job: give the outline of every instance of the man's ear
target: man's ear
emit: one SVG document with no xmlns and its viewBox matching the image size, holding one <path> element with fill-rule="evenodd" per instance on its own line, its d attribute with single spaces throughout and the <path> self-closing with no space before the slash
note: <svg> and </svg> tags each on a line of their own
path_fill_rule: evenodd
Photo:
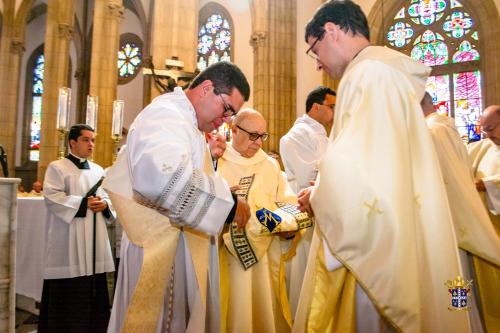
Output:
<svg viewBox="0 0 500 333">
<path fill-rule="evenodd" d="M 325 34 L 330 35 L 335 39 L 337 38 L 339 27 L 335 24 L 331 22 L 328 22 L 324 24 Z"/>
<path fill-rule="evenodd" d="M 200 85 L 202 89 L 203 93 L 203 95 L 206 95 L 212 88 L 213 90 L 213 85 L 212 81 L 208 80 L 204 80 Z"/>
</svg>

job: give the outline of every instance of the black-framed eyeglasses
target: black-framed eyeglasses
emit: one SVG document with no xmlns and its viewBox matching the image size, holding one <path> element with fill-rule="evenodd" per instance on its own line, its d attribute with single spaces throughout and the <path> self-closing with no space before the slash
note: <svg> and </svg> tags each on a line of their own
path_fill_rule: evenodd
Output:
<svg viewBox="0 0 500 333">
<path fill-rule="evenodd" d="M 221 94 L 217 95 L 220 97 L 223 103 L 224 110 L 223 115 L 225 117 L 231 117 L 237 114 L 237 113 L 231 105 L 227 104 L 225 100 L 224 99 Z"/>
<path fill-rule="evenodd" d="M 238 125 L 235 126 L 239 128 L 239 129 L 245 132 L 249 135 L 249 139 L 252 141 L 256 141 L 260 138 L 263 140 L 261 141 L 266 141 L 269 135 L 268 133 L 264 133 L 260 134 L 258 133 L 250 132 L 244 129 Z"/>
<path fill-rule="evenodd" d="M 319 59 L 317 55 L 314 54 L 314 50 L 312 55 L 311 53 L 310 53 L 318 41 L 322 40 L 326 31 L 327 30 L 321 29 L 321 31 L 318 37 L 316 37 L 316 38 L 312 44 L 306 51 L 306 55 L 317 61 Z"/>
</svg>

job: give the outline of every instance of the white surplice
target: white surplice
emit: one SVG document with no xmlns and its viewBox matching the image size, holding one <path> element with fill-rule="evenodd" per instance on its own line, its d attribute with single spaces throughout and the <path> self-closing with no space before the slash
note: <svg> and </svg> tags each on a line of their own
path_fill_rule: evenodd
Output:
<svg viewBox="0 0 500 333">
<path fill-rule="evenodd" d="M 280 285 L 279 276 L 281 257 L 287 250 L 288 241 L 281 241 L 279 236 L 261 231 L 266 228 L 256 219 L 255 211 L 261 208 L 272 209 L 276 201 L 285 202 L 296 205 L 297 199 L 282 174 L 277 162 L 260 149 L 252 158 L 242 157 L 230 144 L 224 154 L 219 160 L 218 167 L 219 174 L 226 179 L 231 186 L 238 185 L 241 178 L 254 176 L 253 182 L 248 193 L 248 201 L 252 214 L 245 228 L 249 242 L 258 261 L 257 263 L 245 270 L 237 257 L 231 238 L 230 232 L 224 233 L 225 251 L 227 262 L 228 278 L 225 283 L 228 290 L 227 332 L 286 332 L 290 330 L 284 318 L 283 311 L 289 311 L 285 300 L 280 297 L 280 286 L 286 289 L 286 285 Z"/>
<path fill-rule="evenodd" d="M 229 188 L 222 177 L 205 172 L 207 148 L 204 133 L 198 129 L 195 111 L 182 89 L 176 87 L 174 92 L 159 96 L 136 117 L 129 131 L 126 148 L 120 154 L 115 165 L 110 169 L 104 187 L 127 198 L 132 198 L 137 195 L 160 207 L 167 209 L 167 215 L 172 225 L 180 227 L 188 227 L 207 235 L 217 235 L 221 230 L 225 220 L 234 204 Z M 157 332 L 164 332 L 169 324 L 171 332 L 218 332 L 218 270 L 217 245 L 214 241 L 208 249 L 210 253 L 207 273 L 209 283 L 207 300 L 201 298 L 193 261 L 185 229 L 181 230 L 175 258 L 173 284 L 167 285 L 167 291 L 151 290 L 151 292 L 165 293 L 164 307 L 158 319 Z M 114 302 L 108 332 L 120 332 L 123 325 L 127 309 L 139 277 L 143 259 L 143 249 L 128 241 L 125 232 L 121 245 L 121 260 Z M 172 291 L 173 298 L 171 323 L 167 315 L 169 296 Z M 208 310 L 204 309 L 205 300 Z"/>
<path fill-rule="evenodd" d="M 86 217 L 74 217 L 79 209 L 82 200 L 90 189 L 104 176 L 104 170 L 98 165 L 88 160 L 91 169 L 79 169 L 68 157 L 50 163 L 45 174 L 43 192 L 47 208 L 50 212 L 47 223 L 47 239 L 46 258 L 44 274 L 44 279 L 58 279 L 92 275 L 93 263 L 93 212 L 88 208 Z M 95 273 L 111 272 L 115 270 L 105 221 L 103 213 L 96 213 L 96 260 Z M 108 202 L 109 207 L 111 207 L 108 196 L 100 186 L 96 194 Z"/>
<path fill-rule="evenodd" d="M 315 180 L 318 172 L 318 165 L 326 149 L 328 142 L 328 138 L 324 126 L 308 115 L 305 114 L 296 120 L 292 127 L 280 140 L 280 153 L 285 169 L 287 175 L 287 179 L 293 190 L 297 193 L 302 189 L 310 186 L 309 182 Z"/>
<path fill-rule="evenodd" d="M 289 184 L 296 193 L 305 188 L 310 186 L 310 181 L 315 180 L 318 172 L 318 166 L 328 144 L 328 139 L 325 127 L 306 113 L 295 121 L 292 127 L 280 140 L 280 154 L 282 159 Z M 296 255 L 291 260 L 289 264 L 290 276 L 290 291 L 289 298 L 292 314 L 295 314 L 309 254 L 309 250 L 313 233 L 313 228 L 308 228 L 304 233 L 301 241 L 297 246 Z"/>
<path fill-rule="evenodd" d="M 382 317 L 393 326 L 405 332 L 470 332 L 470 324 L 466 313 L 458 314 L 447 309 L 451 299 L 443 283 L 462 274 L 450 211 L 436 153 L 419 104 L 425 92 L 425 82 L 431 70 L 400 53 L 384 47 L 370 46 L 361 51 L 347 67 L 339 84 L 334 125 L 330 142 L 320 165 L 317 183 L 310 198 L 316 220 L 317 235 L 326 241 L 326 247 L 349 271 Z M 310 255 L 307 269 L 294 326 L 294 332 L 303 332 L 310 323 L 311 287 L 315 282 L 314 264 L 318 256 Z M 369 320 L 365 313 L 356 313 L 356 320 Z M 323 248 L 323 242 L 315 242 L 313 237 L 313 244 Z M 318 253 L 312 245 L 310 253 Z M 371 325 L 376 332 L 377 324 Z"/>
</svg>

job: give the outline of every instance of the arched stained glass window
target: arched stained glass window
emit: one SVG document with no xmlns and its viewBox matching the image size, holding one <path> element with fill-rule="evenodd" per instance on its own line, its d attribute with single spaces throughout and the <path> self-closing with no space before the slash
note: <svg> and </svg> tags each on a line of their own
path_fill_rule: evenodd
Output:
<svg viewBox="0 0 500 333">
<path fill-rule="evenodd" d="M 432 67 L 432 72 L 427 83 L 427 91 L 431 94 L 435 106 L 438 112 L 454 117 L 458 129 L 463 138 L 470 141 L 476 140 L 480 138 L 478 119 L 483 107 L 482 100 L 480 63 L 481 57 L 478 47 L 479 35 L 475 20 L 467 9 L 459 0 L 406 0 L 402 7 L 396 8 L 393 19 L 386 32 L 385 39 L 387 46 L 407 54 L 417 61 Z"/>
<path fill-rule="evenodd" d="M 30 133 L 29 152 L 29 161 L 39 161 L 39 151 L 40 139 L 42 111 L 43 78 L 44 76 L 44 54 L 42 53 L 37 56 L 34 64 L 32 76 L 32 112 L 31 121 L 29 129 Z"/>
<path fill-rule="evenodd" d="M 232 51 L 232 21 L 226 10 L 221 6 L 214 3 L 208 3 L 200 12 L 200 16 L 198 37 L 197 60 L 197 68 L 201 71 L 212 64 L 221 61 L 231 61 Z"/>
<path fill-rule="evenodd" d="M 126 33 L 121 36 L 120 41 L 120 47 L 118 53 L 118 60 L 117 65 L 118 69 L 119 81 L 120 84 L 126 83 L 132 80 L 138 73 L 140 69 L 142 62 L 142 42 L 138 36 L 130 33 Z"/>
</svg>

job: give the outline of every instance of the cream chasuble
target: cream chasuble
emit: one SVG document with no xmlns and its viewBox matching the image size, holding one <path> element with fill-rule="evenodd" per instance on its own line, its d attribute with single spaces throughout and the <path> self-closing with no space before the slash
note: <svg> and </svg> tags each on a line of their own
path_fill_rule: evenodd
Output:
<svg viewBox="0 0 500 333">
<path fill-rule="evenodd" d="M 113 201 L 117 203 L 118 218 L 124 230 L 121 252 L 121 262 L 112 313 L 108 332 L 219 332 L 217 313 L 219 307 L 218 290 L 212 290 L 219 278 L 211 274 L 218 274 L 217 245 L 212 236 L 219 233 L 234 203 L 228 185 L 221 177 L 214 175 L 204 135 L 198 130 L 194 109 L 182 90 L 177 88 L 174 92 L 157 97 L 134 121 L 128 134 L 127 145 L 120 154 L 115 164 L 108 172 L 108 176 L 103 184 Z M 217 267 L 210 267 L 214 262 Z"/>
<path fill-rule="evenodd" d="M 466 149 L 456 129 L 452 118 L 433 113 L 426 117 L 426 122 L 431 133 L 439 160 L 448 197 L 459 246 L 463 249 L 495 264 L 500 265 L 500 237 L 496 232 L 491 222 L 487 212 L 475 187 L 471 167 L 470 159 Z"/>
<path fill-rule="evenodd" d="M 462 274 L 451 216 L 437 158 L 430 135 L 425 123 L 420 105 L 430 69 L 397 52 L 383 47 L 369 46 L 360 52 L 348 66 L 339 84 L 332 140 L 320 165 L 317 184 L 312 193 L 311 203 L 316 217 L 317 235 L 326 241 L 328 249 L 323 248 L 323 242 L 316 243 L 320 250 L 330 250 L 334 255 L 352 275 L 367 294 L 380 315 L 395 329 L 405 332 L 470 332 L 470 325 L 466 311 L 448 311 L 451 299 L 444 282 Z M 321 332 L 311 328 L 317 321 L 331 320 L 330 327 L 337 327 L 344 321 L 353 322 L 354 306 L 345 309 L 347 301 L 341 300 L 336 317 L 326 318 L 312 310 L 322 306 L 312 290 L 321 282 L 316 263 L 322 256 L 312 254 L 319 250 L 312 248 L 294 326 L 294 332 Z M 336 281 L 342 281 L 347 293 L 353 293 L 350 278 L 337 277 Z M 363 318 L 363 313 L 357 312 L 356 316 Z"/>
<path fill-rule="evenodd" d="M 482 179 L 486 188 L 486 192 L 479 192 L 484 205 L 488 209 L 491 222 L 497 234 L 497 238 L 500 237 L 500 208 L 497 203 L 500 203 L 500 146 L 496 145 L 489 139 L 484 139 L 468 145 L 468 151 L 472 161 L 472 168 L 475 179 Z M 474 258 L 474 267 L 481 301 L 481 305 L 487 331 L 492 332 L 500 331 L 500 299 L 497 292 L 500 288 L 500 267 L 498 264 L 499 253 L 496 257 L 497 265 L 479 258 Z"/>
<path fill-rule="evenodd" d="M 282 245 L 279 236 L 271 234 L 256 218 L 256 210 L 263 208 L 273 209 L 275 202 L 285 202 L 296 205 L 298 200 L 284 178 L 276 161 L 260 150 L 251 158 L 242 157 L 232 146 L 228 146 L 218 165 L 218 173 L 227 180 L 230 186 L 240 184 L 240 179 L 253 176 L 252 183 L 249 189 L 247 199 L 251 209 L 251 217 L 245 228 L 247 241 L 252 249 L 255 261 L 245 269 L 236 252 L 231 230 L 226 231 L 223 236 L 225 248 L 221 253 L 221 275 L 226 272 L 226 277 L 221 277 L 223 293 L 222 305 L 227 304 L 227 312 L 226 327 L 222 332 L 289 332 L 291 325 L 291 317 L 286 290 L 285 261 L 289 260 L 295 253 L 296 244 L 300 239 L 300 232 L 297 233 L 288 250 L 282 251 Z"/>
</svg>

